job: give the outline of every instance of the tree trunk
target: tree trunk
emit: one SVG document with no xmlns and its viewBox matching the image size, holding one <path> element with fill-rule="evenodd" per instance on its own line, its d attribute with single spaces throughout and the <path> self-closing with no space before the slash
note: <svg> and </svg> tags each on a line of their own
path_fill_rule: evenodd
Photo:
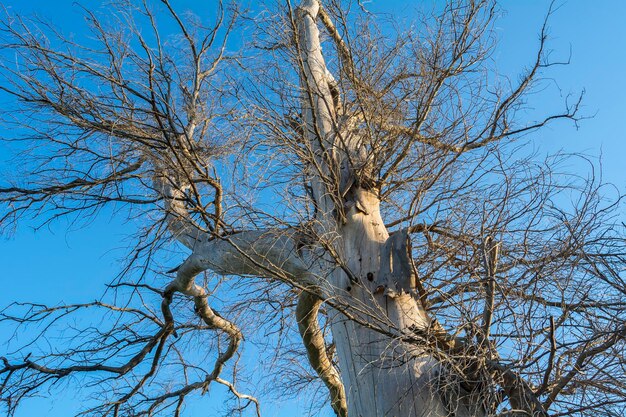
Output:
<svg viewBox="0 0 626 417">
<path fill-rule="evenodd" d="M 341 374 L 346 393 L 350 417 L 404 416 L 477 416 L 482 414 L 478 409 L 470 410 L 458 394 L 461 388 L 445 384 L 445 370 L 423 347 L 404 341 L 400 337 L 428 331 L 431 323 L 415 294 L 415 281 L 407 247 L 406 234 L 399 232 L 389 236 L 380 215 L 378 198 L 372 192 L 359 190 L 362 211 L 354 207 L 346 213 L 346 223 L 339 227 L 338 245 L 350 271 L 356 275 L 358 282 L 351 282 L 341 268 L 332 275 L 332 284 L 359 318 L 358 322 L 365 322 L 397 334 L 397 339 L 369 328 L 335 310 L 330 317 L 334 342 L 336 346 Z"/>
<path fill-rule="evenodd" d="M 373 186 L 367 187 L 361 184 L 373 183 L 367 176 L 367 160 L 365 147 L 357 133 L 349 130 L 352 124 L 337 117 L 339 106 L 335 82 L 325 65 L 320 43 L 317 22 L 321 7 L 319 0 L 304 0 L 297 12 L 298 47 L 300 52 L 301 82 L 304 91 L 302 108 L 305 142 L 310 146 L 313 171 L 312 189 L 317 211 L 317 233 L 321 240 L 333 236 L 324 246 L 333 248 L 330 261 L 336 265 L 329 277 L 328 298 L 340 306 L 346 306 L 346 311 L 332 310 L 329 318 L 348 404 L 349 417 L 411 416 L 434 417 L 453 415 L 458 416 L 481 415 L 461 404 L 460 397 L 452 395 L 459 387 L 442 385 L 443 367 L 417 343 L 408 343 L 404 340 L 417 332 L 426 333 L 431 323 L 415 294 L 415 276 L 405 233 L 397 233 L 390 237 L 381 217 L 378 190 Z"/>
</svg>

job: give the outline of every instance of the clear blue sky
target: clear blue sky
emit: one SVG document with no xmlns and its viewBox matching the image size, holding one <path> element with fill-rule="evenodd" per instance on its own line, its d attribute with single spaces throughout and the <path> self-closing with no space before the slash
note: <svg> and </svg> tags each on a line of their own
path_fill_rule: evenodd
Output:
<svg viewBox="0 0 626 417">
<path fill-rule="evenodd" d="M 571 52 L 571 65 L 551 69 L 549 74 L 564 95 L 586 91 L 583 114 L 596 116 L 581 122 L 578 131 L 569 123 L 558 123 L 533 136 L 535 145 L 543 152 L 562 149 L 568 152 L 583 152 L 595 156 L 601 155 L 605 181 L 612 182 L 623 192 L 626 185 L 624 158 L 626 147 L 626 31 L 623 20 L 626 15 L 626 0 L 571 0 L 556 2 L 560 6 L 551 20 L 549 45 L 557 59 L 567 59 Z M 108 282 L 119 270 L 119 260 L 125 253 L 127 229 L 120 219 L 105 215 L 86 227 L 68 231 L 68 224 L 62 221 L 36 233 L 26 224 L 22 224 L 13 237 L 0 239 L 0 256 L 2 260 L 4 285 L 0 297 L 0 307 L 14 300 L 55 303 L 93 300 L 101 293 L 103 283 Z M 500 70 L 514 78 L 531 61 L 538 42 L 538 32 L 551 0 L 510 0 L 500 2 L 506 14 L 496 25 L 501 42 L 494 57 Z M 79 34 L 80 12 L 71 0 L 10 0 L 3 3 L 18 13 L 37 12 L 64 28 L 72 27 Z M 66 417 L 76 404 L 71 392 L 54 406 L 48 399 L 37 399 L 22 407 L 18 417 L 50 416 Z M 555 88 L 551 88 L 529 103 L 539 109 L 558 109 L 563 99 Z M 273 406 L 266 410 L 269 416 L 292 416 L 301 414 L 295 402 L 288 402 L 278 408 Z M 7 153 L 5 145 L 0 144 L 0 175 L 11 170 L 4 163 Z M 210 401 L 194 407 L 199 415 L 213 415 Z M 392 9 L 402 2 L 385 0 L 385 8 Z M 83 1 L 84 6 L 97 5 L 100 1 Z M 0 341 L 9 336 L 1 333 Z"/>
</svg>

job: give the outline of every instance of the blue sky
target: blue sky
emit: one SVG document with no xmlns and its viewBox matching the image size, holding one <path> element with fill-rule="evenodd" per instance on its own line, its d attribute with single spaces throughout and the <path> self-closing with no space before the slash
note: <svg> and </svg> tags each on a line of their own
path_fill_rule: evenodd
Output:
<svg viewBox="0 0 626 417">
<path fill-rule="evenodd" d="M 622 24 L 626 12 L 626 3 L 622 0 L 570 0 L 557 2 L 558 9 L 550 21 L 549 46 L 557 60 L 571 59 L 570 65 L 553 68 L 547 75 L 554 80 L 544 92 L 538 93 L 530 103 L 539 111 L 546 109 L 559 109 L 565 96 L 570 93 L 575 95 L 584 89 L 586 93 L 582 114 L 595 117 L 581 121 L 578 131 L 569 123 L 557 123 L 532 136 L 533 144 L 542 152 L 561 150 L 574 153 L 581 152 L 601 158 L 605 181 L 612 182 L 623 192 L 626 185 L 624 158 L 626 151 L 626 50 L 626 27 Z M 3 266 L 3 289 L 0 295 L 0 307 L 16 300 L 54 303 L 92 300 L 102 292 L 102 285 L 120 271 L 119 259 L 125 254 L 127 227 L 121 219 L 106 214 L 85 227 L 73 227 L 63 220 L 35 232 L 28 223 L 23 223 L 13 236 L 0 240 L 0 256 Z M 506 13 L 495 25 L 501 42 L 494 57 L 498 68 L 513 79 L 532 60 L 538 41 L 538 33 L 550 0 L 511 0 L 500 2 Z M 3 3 L 18 13 L 38 12 L 64 28 L 78 31 L 81 23 L 79 8 L 70 0 L 29 0 L 10 0 Z M 70 392 L 55 405 L 47 399 L 37 399 L 22 407 L 18 417 L 43 416 L 64 417 L 79 403 Z M 297 403 L 289 401 L 280 407 L 267 409 L 269 416 L 298 416 Z M 5 162 L 7 153 L 6 145 L 0 143 L 0 175 L 5 175 L 11 169 Z M 189 408 L 200 408 L 210 415 L 213 406 L 210 401 Z M 400 1 L 385 1 L 384 8 L 390 10 L 399 7 Z M 83 5 L 99 4 L 99 1 L 83 1 Z M 1 334 L 0 341 L 9 336 Z"/>
</svg>

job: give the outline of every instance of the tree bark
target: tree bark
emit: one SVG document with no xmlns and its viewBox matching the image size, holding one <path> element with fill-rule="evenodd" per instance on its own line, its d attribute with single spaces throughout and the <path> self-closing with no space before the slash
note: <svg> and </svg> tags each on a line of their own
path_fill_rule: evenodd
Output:
<svg viewBox="0 0 626 417">
<path fill-rule="evenodd" d="M 448 412 L 441 396 L 436 387 L 440 370 L 437 362 L 414 345 L 402 342 L 400 338 L 403 333 L 411 333 L 417 329 L 426 330 L 429 326 L 429 320 L 423 309 L 405 285 L 408 277 L 401 275 L 404 271 L 398 267 L 398 258 L 393 256 L 390 246 L 396 239 L 388 236 L 379 213 L 377 198 L 367 192 L 369 198 L 367 206 L 369 215 L 353 208 L 347 213 L 346 224 L 339 228 L 342 257 L 348 261 L 347 267 L 358 277 L 358 282 L 351 284 L 342 271 L 336 271 L 331 278 L 334 285 L 350 305 L 357 306 L 362 320 L 374 323 L 386 322 L 389 329 L 398 333 L 398 338 L 394 339 L 347 319 L 339 312 L 335 310 L 330 317 L 334 341 L 336 345 L 343 383 L 347 394 L 349 415 L 362 417 L 385 416 L 447 416 Z"/>
</svg>

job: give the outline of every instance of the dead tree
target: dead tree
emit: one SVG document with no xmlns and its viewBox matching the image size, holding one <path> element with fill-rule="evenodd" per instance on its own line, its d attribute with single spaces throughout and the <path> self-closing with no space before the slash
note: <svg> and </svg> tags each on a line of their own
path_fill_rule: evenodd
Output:
<svg viewBox="0 0 626 417">
<path fill-rule="evenodd" d="M 16 103 L 4 116 L 5 125 L 26 133 L 18 139 L 37 146 L 21 155 L 23 173 L 0 187 L 0 223 L 7 230 L 23 217 L 46 223 L 63 216 L 87 216 L 111 205 L 142 225 L 124 273 L 110 283 L 108 295 L 92 303 L 52 306 L 16 303 L 2 311 L 2 322 L 44 325 L 44 332 L 1 361 L 0 397 L 10 415 L 26 398 L 43 393 L 60 381 L 80 376 L 104 392 L 85 413 L 100 416 L 180 414 L 190 393 L 205 393 L 213 383 L 226 385 L 240 410 L 252 405 L 260 415 L 259 400 L 241 392 L 236 378 L 246 368 L 237 364 L 244 336 L 254 338 L 260 327 L 286 341 L 297 328 L 303 348 L 295 352 L 327 389 L 330 404 L 337 416 L 539 416 L 620 415 L 626 401 L 624 382 L 624 234 L 618 218 L 619 195 L 609 201 L 606 187 L 596 178 L 556 174 L 561 155 L 542 161 L 525 151 L 520 138 L 557 119 L 576 121 L 580 99 L 565 103 L 563 112 L 525 123 L 519 110 L 551 64 L 545 53 L 546 28 L 544 24 L 535 59 L 514 85 L 498 81 L 490 66 L 496 5 L 487 0 L 450 1 L 438 14 L 425 14 L 412 31 L 394 27 L 350 2 L 307 0 L 260 15 L 217 3 L 214 24 L 180 12 L 167 0 L 154 4 L 123 1 L 106 16 L 84 11 L 91 33 L 80 43 L 45 22 L 6 14 L 0 30 L 3 49 L 14 58 L 3 61 L 1 90 Z M 90 310 L 102 311 L 101 324 L 66 334 L 66 344 L 49 352 L 39 347 L 64 321 Z M 278 380 L 290 378 L 285 364 L 281 341 L 271 364 Z M 184 262 L 172 269 L 159 263 L 164 251 L 184 253 Z M 255 33 L 235 51 L 230 34 Z M 216 295 L 220 284 L 230 288 L 222 298 Z"/>
</svg>

